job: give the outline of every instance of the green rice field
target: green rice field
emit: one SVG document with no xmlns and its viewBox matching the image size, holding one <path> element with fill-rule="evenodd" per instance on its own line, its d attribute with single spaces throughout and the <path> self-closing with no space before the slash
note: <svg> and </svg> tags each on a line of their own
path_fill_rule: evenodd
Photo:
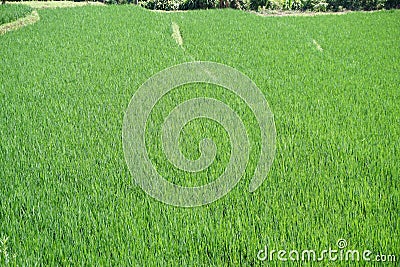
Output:
<svg viewBox="0 0 400 267">
<path fill-rule="evenodd" d="M 340 15 L 265 17 L 247 12 L 229 9 L 180 12 L 154 12 L 139 7 L 114 5 L 37 10 L 41 19 L 34 24 L 0 35 L 0 266 L 305 266 L 375 266 L 379 255 L 385 255 L 388 266 L 396 266 L 400 260 L 400 11 L 356 12 Z M 213 138 L 218 150 L 215 162 L 207 169 L 198 173 L 186 173 L 168 162 L 162 150 L 160 130 L 163 120 L 176 105 L 193 97 L 208 96 L 224 102 L 237 112 L 245 125 L 251 144 L 250 157 L 243 177 L 232 191 L 222 198 L 205 206 L 189 208 L 171 206 L 153 199 L 137 185 L 125 162 L 122 140 L 122 130 L 125 111 L 136 90 L 153 75 L 169 67 L 194 60 L 218 62 L 234 68 L 248 76 L 263 93 L 274 115 L 276 131 L 276 153 L 274 162 L 263 184 L 254 192 L 247 191 L 260 153 L 260 130 L 251 111 L 246 103 L 224 88 L 213 85 L 193 84 L 176 88 L 159 101 L 152 112 L 146 128 L 146 146 L 155 168 L 170 181 L 183 186 L 203 185 L 218 178 L 228 162 L 231 149 L 228 136 L 223 127 L 208 119 L 195 120 L 186 125 L 180 139 L 181 152 L 191 159 L 200 157 L 198 143 L 205 136 Z M 316 250 L 319 257 L 321 250 L 338 249 L 337 241 L 343 239 L 347 242 L 345 250 L 371 251 L 371 262 L 322 259 L 318 262 L 310 260 L 279 260 L 277 251 L 273 260 L 260 260 L 260 250 Z M 179 46 L 173 37 L 172 24 L 178 24 L 183 44 Z"/>
<path fill-rule="evenodd" d="M 14 21 L 17 19 L 25 16 L 33 10 L 28 6 L 24 5 L 10 5 L 6 4 L 8 5 L 0 5 L 0 25 L 10 22 Z"/>
</svg>

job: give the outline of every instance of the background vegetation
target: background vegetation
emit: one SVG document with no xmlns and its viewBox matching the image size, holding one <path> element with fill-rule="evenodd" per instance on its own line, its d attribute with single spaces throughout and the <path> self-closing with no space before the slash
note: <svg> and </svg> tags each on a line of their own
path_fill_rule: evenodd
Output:
<svg viewBox="0 0 400 267">
<path fill-rule="evenodd" d="M 330 11 L 361 10 L 369 11 L 374 10 L 400 8 L 400 0 L 93 0 L 110 4 L 125 4 L 134 3 L 150 9 L 165 10 L 180 10 L 199 9 L 222 8 L 234 8 L 234 9 L 263 11 L 267 10 L 306 11 L 315 11 L 319 12 Z"/>
<path fill-rule="evenodd" d="M 230 8 L 246 10 L 283 10 L 306 11 L 315 11 L 319 12 L 330 11 L 361 10 L 373 10 L 397 8 L 400 8 L 400 0 L 148 0 L 139 2 L 143 6 L 151 9 L 172 10 L 176 10 L 180 9 L 184 10 L 189 9 L 218 8 Z M 117 3 L 123 3 L 127 0 L 111 0 Z"/>
<path fill-rule="evenodd" d="M 322 12 L 327 11 L 364 10 L 373 10 L 397 8 L 400 8 L 400 0 L 149 0 L 138 2 L 142 5 L 151 9 L 173 10 L 184 9 L 182 10 L 191 9 L 214 8 L 226 8 L 226 7 L 245 10 L 277 10 L 312 11 Z M 126 0 L 113 0 L 122 3 Z"/>
</svg>

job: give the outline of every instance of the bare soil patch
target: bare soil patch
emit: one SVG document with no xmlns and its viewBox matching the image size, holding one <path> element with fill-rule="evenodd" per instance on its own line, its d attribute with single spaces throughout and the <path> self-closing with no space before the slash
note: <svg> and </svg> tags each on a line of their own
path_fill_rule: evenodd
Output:
<svg viewBox="0 0 400 267">
<path fill-rule="evenodd" d="M 62 8 L 73 7 L 91 5 L 105 5 L 105 4 L 98 2 L 83 2 L 63 1 L 22 1 L 20 2 L 6 2 L 9 4 L 24 4 L 29 6 L 35 9 L 54 8 Z"/>
</svg>

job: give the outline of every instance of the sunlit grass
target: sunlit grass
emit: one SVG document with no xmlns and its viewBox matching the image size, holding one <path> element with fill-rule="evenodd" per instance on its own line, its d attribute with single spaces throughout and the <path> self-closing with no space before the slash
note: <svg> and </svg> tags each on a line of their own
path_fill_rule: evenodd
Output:
<svg viewBox="0 0 400 267">
<path fill-rule="evenodd" d="M 68 9 L 39 10 L 41 20 L 36 24 L 0 36 L 0 202 L 0 237 L 8 237 L 7 248 L 11 263 L 22 265 L 82 265 L 195 266 L 258 265 L 257 252 L 266 245 L 273 249 L 324 249 L 335 245 L 338 238 L 345 238 L 351 248 L 398 255 L 399 241 L 399 124 L 400 44 L 399 12 L 354 13 L 341 16 L 293 17 L 262 17 L 234 10 L 214 10 L 172 13 L 153 12 L 130 6 L 105 6 Z M 267 178 L 256 192 L 248 193 L 248 185 L 257 161 L 259 132 L 250 111 L 242 101 L 218 87 L 208 86 L 177 88 L 157 105 L 148 123 L 146 145 L 159 172 L 169 174 L 171 181 L 191 186 L 216 179 L 227 160 L 230 149 L 225 131 L 213 122 L 199 120 L 187 125 L 181 138 L 181 150 L 190 158 L 198 157 L 198 139 L 211 134 L 220 149 L 217 160 L 207 172 L 191 176 L 180 173 L 165 162 L 161 150 L 158 129 L 166 112 L 180 101 L 204 94 L 224 101 L 240 114 L 250 135 L 252 147 L 251 158 L 245 174 L 235 189 L 223 198 L 207 206 L 191 209 L 177 208 L 160 203 L 147 195 L 136 185 L 127 168 L 123 154 L 121 137 L 123 116 L 130 99 L 140 85 L 155 73 L 173 65 L 194 59 L 224 63 L 248 75 L 263 92 L 274 114 L 277 132 L 277 155 Z M 181 50 L 172 36 L 171 22 L 178 24 L 185 49 Z M 347 262 L 335 262 L 346 266 Z"/>
<path fill-rule="evenodd" d="M 0 5 L 0 25 L 17 20 L 17 19 L 25 16 L 29 14 L 32 10 L 33 9 L 26 5 L 11 5 L 7 4 L 5 5 Z"/>
</svg>

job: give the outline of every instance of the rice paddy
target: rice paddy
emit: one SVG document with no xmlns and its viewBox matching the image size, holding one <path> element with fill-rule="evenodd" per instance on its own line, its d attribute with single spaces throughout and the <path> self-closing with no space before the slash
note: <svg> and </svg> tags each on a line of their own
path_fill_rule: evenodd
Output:
<svg viewBox="0 0 400 267">
<path fill-rule="evenodd" d="M 283 261 L 261 261 L 257 255 L 266 246 L 272 250 L 322 250 L 337 247 L 337 240 L 346 239 L 348 249 L 371 250 L 373 256 L 383 254 L 400 256 L 399 211 L 400 137 L 400 44 L 399 11 L 356 12 L 339 16 L 264 17 L 237 10 L 208 10 L 170 13 L 154 12 L 132 6 L 85 6 L 62 9 L 40 9 L 38 22 L 0 36 L 0 265 L 53 265 L 230 266 L 283 265 Z M 154 167 L 170 181 L 180 185 L 197 186 L 215 180 L 228 164 L 231 147 L 226 130 L 212 120 L 196 119 L 185 126 L 180 141 L 181 152 L 191 160 L 200 157 L 198 142 L 205 137 L 213 139 L 217 148 L 216 160 L 208 169 L 198 173 L 185 173 L 166 161 L 160 140 L 162 120 L 177 104 L 194 97 L 205 96 L 225 102 L 240 115 L 250 139 L 250 158 L 243 177 L 231 192 L 216 202 L 196 208 L 183 208 L 167 205 L 148 196 L 135 182 L 125 162 L 121 137 L 125 111 L 136 90 L 151 76 L 171 66 L 195 60 L 218 62 L 232 67 L 247 75 L 261 90 L 274 114 L 276 130 L 276 153 L 274 162 L 263 184 L 254 192 L 247 191 L 260 151 L 260 131 L 249 108 L 243 101 L 222 87 L 200 84 L 182 86 L 170 92 L 156 105 L 149 118 L 146 130 L 146 146 Z M 347 266 L 347 261 L 330 261 L 326 257 L 321 264 Z M 294 265 L 314 265 L 313 261 L 288 261 Z M 364 266 L 365 262 L 355 260 L 354 265 Z"/>
</svg>

